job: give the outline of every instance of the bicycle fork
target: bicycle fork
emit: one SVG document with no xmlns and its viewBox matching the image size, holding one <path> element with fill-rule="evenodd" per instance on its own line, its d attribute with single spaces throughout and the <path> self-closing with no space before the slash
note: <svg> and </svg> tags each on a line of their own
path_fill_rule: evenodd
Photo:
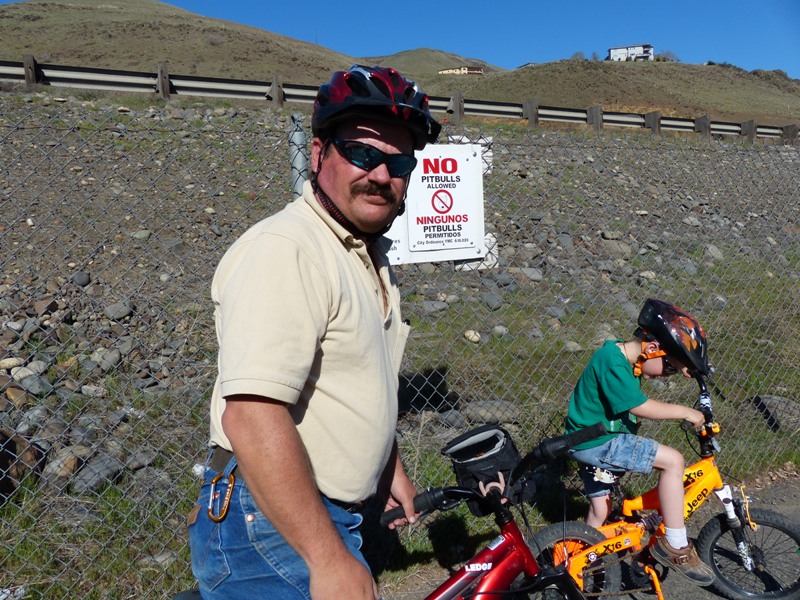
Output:
<svg viewBox="0 0 800 600">
<path fill-rule="evenodd" d="M 749 573 L 755 570 L 755 564 L 745 537 L 743 525 L 747 524 L 753 531 L 757 528 L 756 524 L 750 521 L 748 499 L 744 492 L 744 487 L 741 488 L 742 493 L 741 516 L 737 513 L 736 503 L 733 498 L 733 494 L 729 484 L 725 484 L 722 488 L 714 491 L 714 493 L 721 502 L 725 512 L 727 523 L 730 528 L 740 556 L 743 566 Z"/>
</svg>

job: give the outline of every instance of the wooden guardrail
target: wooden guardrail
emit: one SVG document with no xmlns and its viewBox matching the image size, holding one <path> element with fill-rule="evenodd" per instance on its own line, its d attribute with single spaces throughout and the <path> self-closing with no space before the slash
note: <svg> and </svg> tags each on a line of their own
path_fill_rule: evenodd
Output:
<svg viewBox="0 0 800 600">
<path fill-rule="evenodd" d="M 0 79 L 22 82 L 28 87 L 36 85 L 158 94 L 165 99 L 178 95 L 268 100 L 274 107 L 282 107 L 285 102 L 313 103 L 318 88 L 314 86 L 284 84 L 280 76 L 274 76 L 271 82 L 172 75 L 161 65 L 155 73 L 44 64 L 37 63 L 32 55 L 24 55 L 22 62 L 0 61 Z M 464 99 L 460 93 L 456 93 L 450 98 L 430 97 L 431 111 L 447 113 L 450 121 L 457 124 L 466 116 L 480 116 L 525 119 L 533 125 L 543 122 L 570 123 L 588 125 L 600 130 L 607 126 L 648 129 L 656 134 L 666 131 L 685 132 L 712 135 L 745 137 L 752 141 L 758 138 L 782 139 L 785 143 L 795 145 L 798 140 L 798 125 L 773 126 L 759 125 L 753 120 L 741 123 L 712 121 L 706 116 L 691 118 L 664 117 L 658 111 L 645 114 L 606 112 L 599 106 L 580 109 L 540 106 L 531 100 L 518 104 Z"/>
</svg>

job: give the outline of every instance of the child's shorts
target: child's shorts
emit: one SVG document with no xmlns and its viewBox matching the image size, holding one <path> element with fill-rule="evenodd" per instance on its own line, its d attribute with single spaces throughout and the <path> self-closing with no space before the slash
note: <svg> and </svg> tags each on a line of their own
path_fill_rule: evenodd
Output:
<svg viewBox="0 0 800 600">
<path fill-rule="evenodd" d="M 570 456 L 582 464 L 579 473 L 588 497 L 599 497 L 607 495 L 611 492 L 615 477 L 606 478 L 602 473 L 596 474 L 593 468 L 583 468 L 587 465 L 609 471 L 612 476 L 618 477 L 626 472 L 649 473 L 653 470 L 653 465 L 659 445 L 655 440 L 631 434 L 620 434 L 600 446 L 584 450 L 570 450 Z"/>
</svg>

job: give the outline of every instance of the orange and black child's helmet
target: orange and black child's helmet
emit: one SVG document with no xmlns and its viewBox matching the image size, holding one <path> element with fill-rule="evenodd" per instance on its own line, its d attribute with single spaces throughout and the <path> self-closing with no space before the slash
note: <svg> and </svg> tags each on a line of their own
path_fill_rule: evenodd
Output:
<svg viewBox="0 0 800 600">
<path fill-rule="evenodd" d="M 710 372 L 708 360 L 706 335 L 704 329 L 695 317 L 670 303 L 655 299 L 648 299 L 641 310 L 638 319 L 638 327 L 634 333 L 636 337 L 646 340 L 654 340 L 658 342 L 662 350 L 666 352 L 667 356 L 672 357 L 688 367 L 690 371 L 695 371 L 707 376 Z"/>
</svg>

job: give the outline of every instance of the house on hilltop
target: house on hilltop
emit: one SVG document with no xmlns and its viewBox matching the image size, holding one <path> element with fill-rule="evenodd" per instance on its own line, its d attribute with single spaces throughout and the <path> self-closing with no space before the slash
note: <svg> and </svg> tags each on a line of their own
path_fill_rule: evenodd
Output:
<svg viewBox="0 0 800 600">
<path fill-rule="evenodd" d="M 484 75 L 483 67 L 473 66 L 462 66 L 457 68 L 443 69 L 438 71 L 438 74 L 445 74 L 468 75 Z"/>
<path fill-rule="evenodd" d="M 642 44 L 636 45 L 610 48 L 606 60 L 619 61 L 639 61 L 654 60 L 655 56 L 652 44 Z"/>
</svg>

